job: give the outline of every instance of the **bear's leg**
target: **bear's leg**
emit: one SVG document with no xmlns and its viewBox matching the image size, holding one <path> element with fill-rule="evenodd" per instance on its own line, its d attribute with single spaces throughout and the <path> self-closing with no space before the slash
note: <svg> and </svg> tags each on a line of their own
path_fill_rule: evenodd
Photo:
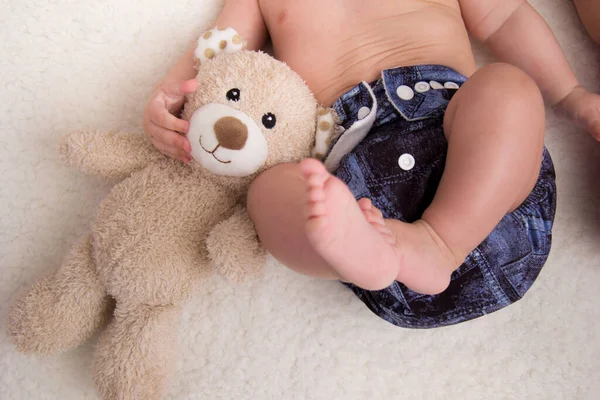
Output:
<svg viewBox="0 0 600 400">
<path fill-rule="evenodd" d="M 114 318 L 100 337 L 94 357 L 95 382 L 102 399 L 137 400 L 159 399 L 163 397 L 169 378 L 175 367 L 178 339 L 178 327 L 181 308 L 173 305 L 158 306 L 146 305 L 125 305 L 118 300 Z"/>
<path fill-rule="evenodd" d="M 9 313 L 7 324 L 8 333 L 12 336 L 18 350 L 27 353 L 46 354 L 59 351 L 63 351 L 81 344 L 109 319 L 112 309 L 112 303 L 99 280 L 91 254 L 91 237 L 88 235 L 75 244 L 58 270 L 51 275 L 39 280 L 28 293 L 13 304 Z"/>
</svg>

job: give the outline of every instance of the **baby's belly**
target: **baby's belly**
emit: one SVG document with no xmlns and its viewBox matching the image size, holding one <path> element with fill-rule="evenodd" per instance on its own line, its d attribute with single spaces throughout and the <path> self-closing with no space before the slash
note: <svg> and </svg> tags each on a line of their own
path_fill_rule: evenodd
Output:
<svg viewBox="0 0 600 400">
<path fill-rule="evenodd" d="M 381 70 L 401 66 L 425 64 L 438 64 L 448 66 L 467 76 L 475 71 L 475 64 L 468 36 L 456 0 L 421 1 L 417 0 L 384 0 L 373 2 L 361 0 L 340 0 L 333 2 L 322 2 L 318 0 L 307 0 L 300 2 L 289 0 L 260 0 L 272 40 L 275 56 L 286 63 L 303 77 L 321 104 L 330 105 L 345 92 L 363 80 L 369 82 L 378 78 Z"/>
</svg>

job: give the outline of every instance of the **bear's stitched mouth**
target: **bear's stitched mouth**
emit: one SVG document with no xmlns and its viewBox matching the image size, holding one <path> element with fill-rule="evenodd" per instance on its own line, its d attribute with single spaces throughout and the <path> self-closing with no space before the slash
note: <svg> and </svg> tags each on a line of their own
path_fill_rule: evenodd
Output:
<svg viewBox="0 0 600 400">
<path fill-rule="evenodd" d="M 220 160 L 214 153 L 222 146 L 219 144 L 217 145 L 214 150 L 210 151 L 205 148 L 202 144 L 201 140 L 201 136 L 198 140 L 199 143 L 202 149 L 206 152 L 212 155 L 214 159 L 221 163 L 226 164 L 228 164 L 232 162 L 230 161 L 224 161 Z"/>
</svg>

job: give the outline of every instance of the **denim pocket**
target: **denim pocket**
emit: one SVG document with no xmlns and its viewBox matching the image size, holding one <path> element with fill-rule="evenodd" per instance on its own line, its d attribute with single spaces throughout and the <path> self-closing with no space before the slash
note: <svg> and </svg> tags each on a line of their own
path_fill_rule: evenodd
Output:
<svg viewBox="0 0 600 400">
<path fill-rule="evenodd" d="M 386 218 L 392 218 L 408 222 L 417 220 L 433 199 L 445 165 L 447 145 L 439 120 L 432 125 L 427 121 L 418 124 L 425 125 L 427 129 L 410 130 L 403 126 L 404 121 L 380 127 L 356 148 L 347 163 L 353 165 L 352 177 L 355 187 L 360 187 L 362 197 L 369 197 L 375 206 L 381 210 Z M 360 177 L 358 182 L 356 177 Z M 409 164 L 404 163 L 408 160 Z"/>
<path fill-rule="evenodd" d="M 499 266 L 495 269 L 502 272 L 502 276 L 510 285 L 510 289 L 505 291 L 509 295 L 514 293 L 515 301 L 524 296 L 538 276 L 547 259 L 550 247 L 551 238 L 551 234 L 550 230 L 536 229 L 540 226 L 545 226 L 544 222 L 539 221 L 534 217 L 530 217 L 531 221 L 523 221 L 522 219 L 510 214 L 520 228 L 519 236 L 514 239 L 520 242 L 524 248 L 527 243 L 528 253 L 519 257 L 514 257 L 514 261 L 505 263 L 490 259 L 489 262 L 494 262 Z"/>
<path fill-rule="evenodd" d="M 469 315 L 471 319 L 476 315 L 483 315 L 489 309 L 495 308 L 497 296 L 495 288 L 486 285 L 485 271 L 480 268 L 475 255 L 471 254 L 459 268 L 452 274 L 450 284 L 444 292 L 436 295 L 426 295 L 415 292 L 402 285 L 402 292 L 411 314 L 420 320 L 426 321 L 433 326 L 447 325 L 459 322 Z"/>
<path fill-rule="evenodd" d="M 403 312 L 404 316 L 411 316 L 424 325 L 437 326 L 453 324 L 498 310 L 520 299 L 529 288 L 539 273 L 545 258 L 532 253 L 532 248 L 524 225 L 520 219 L 508 213 L 491 234 L 468 256 L 460 267 L 452 274 L 450 284 L 444 292 L 436 295 L 424 295 L 413 291 L 398 283 L 402 293 L 401 297 L 407 303 Z"/>
</svg>

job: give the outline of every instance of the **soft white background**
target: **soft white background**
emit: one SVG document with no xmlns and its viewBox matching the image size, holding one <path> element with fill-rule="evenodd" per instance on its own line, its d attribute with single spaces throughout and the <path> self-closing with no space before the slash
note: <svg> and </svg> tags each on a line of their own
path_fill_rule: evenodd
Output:
<svg viewBox="0 0 600 400">
<path fill-rule="evenodd" d="M 236 286 L 216 278 L 186 306 L 181 328 L 181 356 L 168 399 L 596 399 L 600 398 L 600 221 L 598 207 L 600 200 L 600 146 L 587 135 L 549 114 L 547 143 L 556 162 L 559 196 L 553 252 L 537 283 L 521 302 L 495 314 L 454 327 L 429 331 L 405 330 L 391 326 L 371 314 L 356 298 L 336 283 L 315 281 L 292 273 L 271 262 L 260 281 Z M 171 1 L 157 0 L 1 0 L 0 9 L 0 321 L 0 397 L 4 399 L 95 399 L 90 364 L 93 341 L 79 349 L 42 360 L 16 353 L 3 328 L 9 302 L 35 278 L 56 268 L 72 242 L 89 229 L 96 207 L 111 185 L 70 170 L 59 163 L 56 150 L 60 135 L 73 129 L 140 130 L 142 109 L 152 87 L 193 38 L 204 30 L 220 9 L 220 0 Z M 532 2 L 554 29 L 582 83 L 592 90 L 599 90 L 597 50 L 584 34 L 569 0 L 537 0 Z M 485 52 L 477 48 L 479 62 L 491 60 Z"/>
</svg>

